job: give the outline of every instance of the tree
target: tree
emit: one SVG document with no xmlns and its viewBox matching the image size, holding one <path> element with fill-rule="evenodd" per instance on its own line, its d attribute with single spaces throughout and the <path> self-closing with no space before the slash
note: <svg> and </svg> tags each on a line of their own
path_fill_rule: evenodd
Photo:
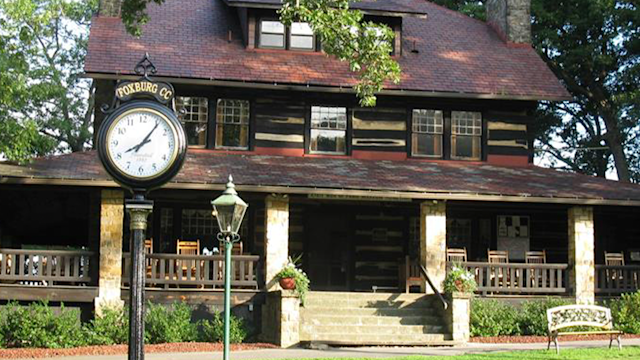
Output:
<svg viewBox="0 0 640 360">
<path fill-rule="evenodd" d="M 0 84 L 3 90 L 0 96 L 0 155 L 21 162 L 31 157 L 61 151 L 81 151 L 90 147 L 92 129 L 93 95 L 94 90 L 91 81 L 81 78 L 87 42 L 89 21 L 97 6 L 97 1 L 43 0 L 0 0 Z"/>
<path fill-rule="evenodd" d="M 279 12 L 281 21 L 289 26 L 292 21 L 308 22 L 315 33 L 322 39 L 323 49 L 328 55 L 334 56 L 340 60 L 349 62 L 350 70 L 358 74 L 360 82 L 355 86 L 355 90 L 362 106 L 375 106 L 376 102 L 375 94 L 381 91 L 386 81 L 400 82 L 400 66 L 391 56 L 394 33 L 388 26 L 364 20 L 363 14 L 359 11 L 349 9 L 349 0 L 282 0 L 283 5 Z M 141 32 L 140 26 L 148 21 L 149 17 L 146 12 L 147 4 L 153 2 L 161 5 L 165 0 L 124 0 L 122 6 L 122 19 L 128 32 L 139 36 Z"/>
<path fill-rule="evenodd" d="M 608 170 L 614 168 L 620 181 L 640 181 L 640 146 L 638 120 L 639 116 L 640 34 L 640 13 L 635 0 L 569 0 L 565 1 L 549 0 L 532 0 L 532 25 L 533 45 L 550 68 L 565 85 L 573 97 L 573 101 L 561 103 L 541 103 L 533 129 L 545 155 L 549 156 L 552 165 L 565 169 L 604 177 Z M 435 2 L 455 10 L 473 14 L 483 14 L 474 7 L 485 1 L 447 0 L 435 0 Z"/>
</svg>

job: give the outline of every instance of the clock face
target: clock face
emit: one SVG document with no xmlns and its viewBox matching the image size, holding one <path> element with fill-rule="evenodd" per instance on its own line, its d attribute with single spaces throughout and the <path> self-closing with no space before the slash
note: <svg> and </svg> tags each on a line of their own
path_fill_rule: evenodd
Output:
<svg viewBox="0 0 640 360">
<path fill-rule="evenodd" d="M 178 154 L 178 135 L 174 124 L 163 114 L 153 109 L 135 108 L 124 112 L 111 123 L 106 135 L 106 143 L 107 157 L 116 169 L 127 177 L 138 179 L 148 179 L 160 176 L 170 168 Z"/>
</svg>

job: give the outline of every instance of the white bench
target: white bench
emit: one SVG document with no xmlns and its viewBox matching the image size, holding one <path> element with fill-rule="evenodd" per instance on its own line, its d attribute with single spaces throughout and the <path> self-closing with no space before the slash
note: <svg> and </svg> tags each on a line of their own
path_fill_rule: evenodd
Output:
<svg viewBox="0 0 640 360">
<path fill-rule="evenodd" d="M 622 331 L 613 329 L 613 323 L 610 309 L 601 306 L 589 305 L 567 305 L 551 308 L 547 310 L 548 329 L 548 345 L 547 350 L 549 350 L 551 342 L 554 342 L 557 355 L 559 352 L 558 336 L 567 335 L 577 335 L 606 334 L 610 335 L 610 339 L 609 348 L 611 348 L 614 337 L 618 344 L 618 348 L 621 349 L 620 337 L 623 333 Z M 580 326 L 596 327 L 601 330 L 592 330 L 573 332 L 562 332 L 559 330 Z"/>
</svg>

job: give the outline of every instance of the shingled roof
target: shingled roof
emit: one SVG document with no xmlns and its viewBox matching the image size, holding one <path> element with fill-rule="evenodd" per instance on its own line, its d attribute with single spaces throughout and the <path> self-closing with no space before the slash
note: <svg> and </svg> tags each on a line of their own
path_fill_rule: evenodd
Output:
<svg viewBox="0 0 640 360">
<path fill-rule="evenodd" d="M 195 79 L 231 83 L 285 84 L 321 87 L 351 87 L 357 80 L 346 64 L 320 53 L 244 48 L 236 9 L 227 5 L 223 0 L 169 0 L 160 6 L 150 4 L 148 10 L 151 20 L 143 28 L 143 36 L 138 39 L 126 34 L 120 19 L 111 17 L 95 17 L 92 22 L 85 71 L 95 77 L 107 74 L 129 74 L 145 52 L 149 52 L 158 70 L 158 76 Z M 530 46 L 512 46 L 506 43 L 485 23 L 447 9 L 424 0 L 379 0 L 375 2 L 364 2 L 360 6 L 427 14 L 426 17 L 408 16 L 403 18 L 403 55 L 397 58 L 403 71 L 401 83 L 386 87 L 391 91 L 409 91 L 427 95 L 435 93 L 461 97 L 494 97 L 508 99 L 547 100 L 565 100 L 569 94 Z M 228 30 L 232 31 L 232 41 L 228 41 Z"/>
<path fill-rule="evenodd" d="M 367 11 L 369 10 L 395 13 L 399 15 L 408 14 L 426 14 L 426 8 L 419 6 L 419 2 L 403 0 L 362 0 L 355 2 L 351 2 L 349 6 L 353 9 L 357 9 Z M 282 5 L 282 0 L 223 0 L 231 6 L 246 7 L 255 7 L 278 8 Z"/>
<path fill-rule="evenodd" d="M 235 183 L 244 191 L 306 193 L 329 191 L 350 194 L 354 193 L 415 198 L 449 198 L 481 199 L 490 196 L 495 200 L 517 198 L 521 201 L 606 204 L 640 205 L 640 186 L 583 175 L 561 172 L 534 166 L 498 166 L 479 162 L 407 160 L 403 161 L 380 161 L 345 158 L 289 157 L 248 154 L 226 154 L 208 150 L 189 150 L 185 165 L 170 186 L 176 187 L 208 189 L 213 185 L 223 186 L 229 174 L 233 174 Z M 18 183 L 31 181 L 42 184 L 53 183 L 44 180 L 63 179 L 69 184 L 104 186 L 104 182 L 111 179 L 103 170 L 95 150 L 47 158 L 38 159 L 29 165 L 22 166 L 0 163 L 0 183 Z"/>
</svg>

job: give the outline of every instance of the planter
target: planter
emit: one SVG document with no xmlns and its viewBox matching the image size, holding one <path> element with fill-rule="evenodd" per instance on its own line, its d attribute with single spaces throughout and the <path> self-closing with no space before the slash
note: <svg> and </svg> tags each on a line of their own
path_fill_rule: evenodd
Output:
<svg viewBox="0 0 640 360">
<path fill-rule="evenodd" d="M 279 283 L 283 290 L 292 290 L 296 288 L 295 279 L 293 278 L 281 278 L 280 280 L 279 278 Z"/>
</svg>

